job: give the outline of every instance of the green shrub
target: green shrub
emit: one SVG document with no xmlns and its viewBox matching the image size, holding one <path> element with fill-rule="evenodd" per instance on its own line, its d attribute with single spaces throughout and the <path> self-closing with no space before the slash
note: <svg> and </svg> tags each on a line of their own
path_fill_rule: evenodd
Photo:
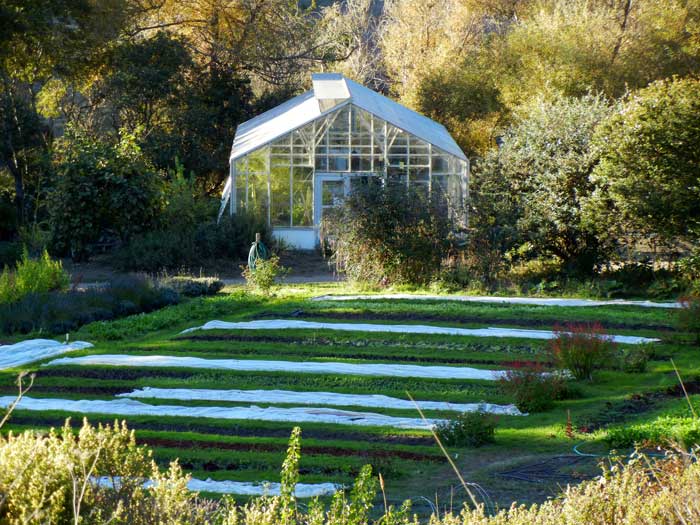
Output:
<svg viewBox="0 0 700 525">
<path fill-rule="evenodd" d="M 678 327 L 683 331 L 694 334 L 696 343 L 700 345 L 700 296 L 689 296 L 680 299 L 681 307 L 678 311 L 677 318 Z"/>
<path fill-rule="evenodd" d="M 113 262 L 116 267 L 124 271 L 139 271 L 158 272 L 164 270 L 178 270 L 182 268 L 196 268 L 214 259 L 245 260 L 250 244 L 255 237 L 255 233 L 261 233 L 263 241 L 267 243 L 271 241 L 270 229 L 265 222 L 255 215 L 247 214 L 237 214 L 232 217 L 224 215 L 219 223 L 211 221 L 183 229 L 160 229 L 135 236 L 113 255 Z"/>
<path fill-rule="evenodd" d="M 267 259 L 257 259 L 254 270 L 247 266 L 243 268 L 243 276 L 249 289 L 258 292 L 268 296 L 276 284 L 278 279 L 282 278 L 290 271 L 281 265 L 279 256 L 273 255 Z"/>
<path fill-rule="evenodd" d="M 686 283 L 686 287 L 689 288 L 689 291 L 694 294 L 700 294 L 700 248 L 695 248 L 690 254 L 683 258 L 678 263 L 678 269 Z"/>
<path fill-rule="evenodd" d="M 52 260 L 45 250 L 39 259 L 31 259 L 26 249 L 13 272 L 6 266 L 0 277 L 0 304 L 18 301 L 29 294 L 46 292 L 67 289 L 69 282 L 68 273 L 64 270 L 61 262 Z"/>
<path fill-rule="evenodd" d="M 667 447 L 679 444 L 687 449 L 700 444 L 700 419 L 687 417 L 661 416 L 653 421 L 610 428 L 605 437 L 607 444 L 612 448 L 624 448 L 636 446 Z"/>
<path fill-rule="evenodd" d="M 89 259 L 91 246 L 99 241 L 105 233 L 109 233 L 121 241 L 127 241 L 135 234 L 146 231 L 154 225 L 162 200 L 161 178 L 137 145 L 137 136 L 121 131 L 118 141 L 109 141 L 90 133 L 70 127 L 66 134 L 58 141 L 55 150 L 55 174 L 49 196 L 48 207 L 53 246 L 61 253 L 70 254 L 76 261 Z"/>
<path fill-rule="evenodd" d="M 0 304 L 0 332 L 7 334 L 24 333 L 40 330 L 49 334 L 62 334 L 75 330 L 83 325 L 97 321 L 110 320 L 143 312 L 149 312 L 179 302 L 179 294 L 172 289 L 158 286 L 148 279 L 137 277 L 122 277 L 109 283 L 106 287 L 84 291 L 31 293 L 12 303 Z"/>
<path fill-rule="evenodd" d="M 563 327 L 554 326 L 555 337 L 550 340 L 549 349 L 555 361 L 560 369 L 567 370 L 578 380 L 593 380 L 593 370 L 606 364 L 612 355 L 615 344 L 599 323 L 587 324 L 568 323 Z"/>
<path fill-rule="evenodd" d="M 324 216 L 321 232 L 324 246 L 330 253 L 338 271 L 345 273 L 350 281 L 375 285 L 398 284 L 426 284 L 438 278 L 443 260 L 448 256 L 453 245 L 453 224 L 447 204 L 444 199 L 427 197 L 416 189 L 407 190 L 405 182 L 389 180 L 383 185 L 371 178 L 368 184 L 355 190 L 340 207 Z"/>
<path fill-rule="evenodd" d="M 436 426 L 436 432 L 443 443 L 449 446 L 468 447 L 478 447 L 495 441 L 495 429 L 497 425 L 497 421 L 496 417 L 481 410 L 480 411 L 461 413 L 455 418 Z"/>
<path fill-rule="evenodd" d="M 620 353 L 620 367 L 624 372 L 633 373 L 642 373 L 646 370 L 647 364 L 653 355 L 653 349 L 646 345 L 640 345 L 623 349 Z"/>
<path fill-rule="evenodd" d="M 518 409 L 524 412 L 541 412 L 547 410 L 553 406 L 555 400 L 562 399 L 566 392 L 566 385 L 561 376 L 555 373 L 547 372 L 541 364 L 525 362 L 508 363 L 509 368 L 503 377 L 499 380 L 500 386 L 504 393 L 514 398 L 514 402 Z"/>
</svg>

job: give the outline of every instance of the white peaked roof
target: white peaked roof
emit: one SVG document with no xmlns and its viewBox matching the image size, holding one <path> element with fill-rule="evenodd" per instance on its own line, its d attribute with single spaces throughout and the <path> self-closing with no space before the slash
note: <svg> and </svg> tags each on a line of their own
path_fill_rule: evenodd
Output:
<svg viewBox="0 0 700 525">
<path fill-rule="evenodd" d="M 341 104 L 350 103 L 429 143 L 446 152 L 466 160 L 465 155 L 444 126 L 396 102 L 337 73 L 313 74 L 313 89 L 286 102 L 239 125 L 237 129 L 231 153 L 230 160 L 234 160 L 334 110 Z"/>
</svg>

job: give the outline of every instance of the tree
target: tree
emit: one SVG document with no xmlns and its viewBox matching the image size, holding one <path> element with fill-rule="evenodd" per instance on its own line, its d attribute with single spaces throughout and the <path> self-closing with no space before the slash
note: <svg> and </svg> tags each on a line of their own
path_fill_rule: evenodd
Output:
<svg viewBox="0 0 700 525">
<path fill-rule="evenodd" d="M 21 223 L 26 214 L 25 195 L 25 181 L 36 168 L 32 163 L 42 157 L 36 151 L 49 148 L 50 130 L 41 124 L 39 105 L 42 100 L 56 96 L 46 93 L 56 89 L 62 83 L 50 80 L 90 76 L 107 42 L 116 36 L 123 24 L 128 11 L 125 7 L 126 0 L 108 0 L 97 2 L 93 0 L 4 0 L 0 8 L 0 28 L 4 28 L 0 45 L 0 166 L 6 166 L 13 178 L 18 219 Z"/>
<path fill-rule="evenodd" d="M 649 82 L 675 74 L 685 75 L 698 70 L 700 57 L 700 6 L 696 0 L 687 1 L 671 0 L 642 1 L 620 0 L 605 1 L 575 0 L 553 0 L 548 2 L 537 2 L 520 13 L 521 19 L 506 32 L 495 47 L 494 63 L 500 68 L 501 90 L 505 101 L 511 108 L 521 104 L 535 93 L 560 92 L 570 96 L 581 96 L 593 89 L 612 97 L 622 96 L 629 88 L 645 87 Z"/>
<path fill-rule="evenodd" d="M 557 257 L 567 271 L 581 273 L 591 272 L 596 263 L 603 261 L 609 247 L 602 243 L 595 224 L 588 222 L 583 212 L 584 201 L 595 190 L 589 176 L 597 163 L 596 153 L 591 147 L 591 140 L 597 124 L 610 113 L 610 106 L 603 97 L 588 95 L 579 99 L 557 96 L 550 100 L 540 97 L 516 113 L 514 124 L 505 132 L 503 147 L 489 155 L 481 168 L 482 176 L 487 180 L 502 176 L 507 182 L 507 187 L 502 192 L 519 200 L 517 221 L 518 241 L 530 247 L 526 256 Z"/>
<path fill-rule="evenodd" d="M 594 179 L 600 188 L 592 205 L 593 210 L 603 209 L 614 222 L 622 222 L 645 234 L 657 234 L 669 241 L 680 240 L 695 242 L 700 238 L 700 127 L 700 80 L 675 78 L 656 82 L 628 96 L 618 111 L 608 117 L 596 132 L 595 143 L 600 152 L 600 165 L 594 170 Z"/>
<path fill-rule="evenodd" d="M 340 2 L 333 3 L 323 10 L 323 19 L 322 28 L 326 33 L 320 36 L 321 41 L 334 42 L 334 52 L 340 60 L 328 66 L 333 70 L 340 72 L 360 83 L 380 89 L 383 87 L 383 71 L 382 57 L 380 49 L 380 30 L 382 18 L 377 15 L 377 3 L 373 0 L 344 0 Z"/>
<path fill-rule="evenodd" d="M 107 70 L 94 87 L 93 99 L 102 100 L 106 110 L 111 116 L 111 124 L 115 130 L 125 128 L 131 132 L 141 127 L 141 137 L 148 137 L 155 128 L 167 126 L 172 116 L 170 110 L 181 96 L 187 84 L 186 72 L 191 65 L 191 58 L 183 42 L 179 39 L 161 31 L 149 38 L 121 41 L 111 51 L 107 60 Z"/>
<path fill-rule="evenodd" d="M 495 136 L 507 113 L 500 100 L 500 93 L 487 65 L 477 62 L 482 57 L 476 56 L 474 60 L 465 60 L 464 64 L 458 67 L 445 67 L 426 76 L 417 87 L 417 108 L 420 112 L 445 125 L 458 142 L 469 158 L 485 155 L 495 144 Z"/>
<path fill-rule="evenodd" d="M 231 140 L 238 124 L 249 117 L 252 95 L 248 80 L 226 71 L 215 64 L 204 65 L 195 60 L 183 39 L 160 30 L 149 37 L 121 41 L 110 53 L 104 73 L 89 92 L 92 104 L 101 108 L 100 115 L 107 115 L 90 127 L 94 132 L 105 135 L 105 129 L 134 131 L 138 129 L 139 146 L 155 167 L 161 170 L 172 169 L 177 161 L 181 162 L 186 172 L 196 174 L 200 192 L 218 192 L 227 174 L 227 163 Z"/>
<path fill-rule="evenodd" d="M 285 0 L 163 0 L 161 8 L 154 11 L 144 18 L 135 30 L 143 33 L 150 29 L 168 28 L 187 40 L 199 62 L 207 67 L 212 65 L 226 73 L 254 77 L 268 84 L 282 86 L 299 83 L 299 75 L 321 64 L 336 62 L 338 58 L 336 46 L 333 41 L 318 37 L 327 34 L 322 29 L 323 19 L 314 1 L 308 3 Z"/>
<path fill-rule="evenodd" d="M 146 160 L 137 145 L 135 136 L 122 131 L 119 142 L 114 143 L 94 138 L 90 134 L 76 130 L 70 130 L 59 142 L 56 159 L 56 179 L 49 193 L 49 208 L 53 242 L 56 249 L 63 253 L 68 253 L 76 260 L 86 260 L 89 256 L 90 244 L 95 242 L 105 233 L 111 234 L 126 242 L 131 235 L 149 228 L 154 221 L 160 207 L 161 192 L 159 177 Z"/>
</svg>

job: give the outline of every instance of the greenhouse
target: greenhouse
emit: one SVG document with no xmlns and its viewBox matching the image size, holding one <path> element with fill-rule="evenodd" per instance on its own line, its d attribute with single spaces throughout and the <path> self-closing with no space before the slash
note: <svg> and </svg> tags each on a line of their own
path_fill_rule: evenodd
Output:
<svg viewBox="0 0 700 525">
<path fill-rule="evenodd" d="M 367 183 L 370 177 L 395 178 L 425 194 L 426 198 L 440 198 L 448 207 L 456 228 L 466 224 L 465 200 L 467 196 L 469 163 L 466 156 L 443 126 L 339 74 L 314 74 L 312 89 L 238 126 L 230 157 L 230 174 L 223 193 L 220 214 L 247 211 L 264 215 L 277 238 L 284 240 L 287 245 L 301 249 L 313 249 L 319 243 L 318 229 L 325 210 L 339 205 L 354 188 Z"/>
</svg>

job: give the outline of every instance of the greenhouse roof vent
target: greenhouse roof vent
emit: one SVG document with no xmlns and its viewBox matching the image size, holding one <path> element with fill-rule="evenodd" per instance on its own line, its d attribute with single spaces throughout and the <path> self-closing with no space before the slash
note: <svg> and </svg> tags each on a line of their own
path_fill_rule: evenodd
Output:
<svg viewBox="0 0 700 525">
<path fill-rule="evenodd" d="M 341 103 L 347 100 L 351 97 L 345 78 L 341 74 L 335 73 L 321 73 L 312 75 L 314 97 L 318 100 L 321 112 L 326 112 Z"/>
</svg>

